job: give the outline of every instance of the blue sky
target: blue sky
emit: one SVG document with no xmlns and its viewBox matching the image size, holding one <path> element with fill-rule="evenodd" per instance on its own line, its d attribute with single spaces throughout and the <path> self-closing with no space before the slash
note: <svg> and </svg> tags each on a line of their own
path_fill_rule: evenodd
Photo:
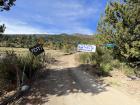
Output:
<svg viewBox="0 0 140 105">
<path fill-rule="evenodd" d="M 12 7 L 12 8 L 9 12 L 5 11 L 0 13 L 0 24 L 5 23 L 5 24 L 7 28 L 5 33 L 9 33 L 13 34 L 16 33 L 20 34 L 25 34 L 29 33 L 30 34 L 35 33 L 33 34 L 42 33 L 50 33 L 54 34 L 67 33 L 71 34 L 73 33 L 92 34 L 96 32 L 97 24 L 100 17 L 101 13 L 103 13 L 107 2 L 107 0 L 17 0 L 16 2 L 16 6 Z M 39 1 L 37 2 L 34 1 Z"/>
</svg>

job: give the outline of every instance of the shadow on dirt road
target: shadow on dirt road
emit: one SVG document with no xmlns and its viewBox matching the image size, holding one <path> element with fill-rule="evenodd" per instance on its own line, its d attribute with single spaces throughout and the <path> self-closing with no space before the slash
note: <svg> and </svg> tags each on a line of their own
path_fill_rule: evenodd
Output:
<svg viewBox="0 0 140 105">
<path fill-rule="evenodd" d="M 81 66 L 78 67 L 62 69 L 53 69 L 47 70 L 43 72 L 42 73 L 42 74 L 45 78 L 35 83 L 34 84 L 29 94 L 24 99 L 20 105 L 27 105 L 27 103 L 33 105 L 41 105 L 49 101 L 48 95 L 54 96 L 53 95 L 58 97 L 61 96 L 65 96 L 70 94 L 79 93 L 90 93 L 93 95 L 100 94 L 98 93 L 106 91 L 106 88 L 104 87 L 108 86 L 104 84 L 103 81 L 101 81 L 97 83 L 93 77 L 88 75 L 87 73 L 81 70 Z"/>
</svg>

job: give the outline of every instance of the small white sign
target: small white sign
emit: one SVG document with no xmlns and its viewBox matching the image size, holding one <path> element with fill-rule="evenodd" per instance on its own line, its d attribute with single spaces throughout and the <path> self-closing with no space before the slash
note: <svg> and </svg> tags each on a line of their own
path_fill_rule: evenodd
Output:
<svg viewBox="0 0 140 105">
<path fill-rule="evenodd" d="M 77 48 L 78 51 L 87 52 L 96 52 L 96 46 L 94 45 L 89 45 L 83 44 L 79 44 Z"/>
</svg>

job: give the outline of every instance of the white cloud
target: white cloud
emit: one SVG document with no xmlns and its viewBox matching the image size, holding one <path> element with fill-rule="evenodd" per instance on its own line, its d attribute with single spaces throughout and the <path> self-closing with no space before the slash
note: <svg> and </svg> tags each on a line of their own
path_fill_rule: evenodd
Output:
<svg viewBox="0 0 140 105">
<path fill-rule="evenodd" d="M 6 33 L 53 33 L 79 33 L 90 34 L 94 33 L 95 30 L 96 29 L 91 26 L 93 22 L 94 23 L 93 26 L 96 27 L 95 23 L 96 24 L 97 23 L 96 21 L 99 14 L 98 12 L 101 10 L 101 4 L 98 0 L 41 0 L 36 2 L 33 0 L 18 0 L 15 7 L 13 7 L 13 9 L 12 13 L 9 10 L 9 14 L 11 13 L 11 17 L 10 15 L 5 16 L 3 15 L 2 14 L 3 18 L 0 18 L 6 25 L 7 26 Z M 10 20 L 9 21 L 8 16 L 10 16 Z M 92 21 L 91 24 L 90 24 L 90 21 Z M 89 23 L 85 23 L 88 22 L 89 22 Z"/>
<path fill-rule="evenodd" d="M 42 30 L 36 27 L 32 26 L 31 27 L 28 23 L 21 21 L 12 19 L 8 19 L 4 18 L 4 19 L 1 18 L 3 21 L 0 22 L 0 24 L 5 24 L 6 25 L 6 29 L 4 33 L 5 34 L 35 34 L 46 33 L 45 30 Z"/>
<path fill-rule="evenodd" d="M 76 28 L 78 27 L 74 28 L 68 29 L 67 28 L 62 30 L 56 29 L 48 29 L 48 31 L 46 32 L 55 34 L 60 33 L 66 33 L 70 34 L 79 33 L 87 35 L 88 34 L 89 35 L 93 35 L 94 31 L 91 30 L 87 28 L 80 27 Z M 72 30 L 72 31 L 71 32 L 71 30 Z"/>
</svg>

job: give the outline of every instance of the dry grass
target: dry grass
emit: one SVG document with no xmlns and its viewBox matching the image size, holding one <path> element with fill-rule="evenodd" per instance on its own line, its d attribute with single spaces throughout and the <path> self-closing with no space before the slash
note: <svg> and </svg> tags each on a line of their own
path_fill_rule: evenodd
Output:
<svg viewBox="0 0 140 105">
<path fill-rule="evenodd" d="M 18 55 L 22 55 L 27 54 L 29 50 L 26 48 L 19 48 L 5 47 L 0 47 L 0 54 L 5 54 L 6 51 L 13 51 Z"/>
<path fill-rule="evenodd" d="M 0 54 L 5 54 L 6 51 L 13 51 L 18 55 L 25 55 L 29 53 L 29 49 L 27 48 L 16 48 L 12 47 L 14 48 L 10 47 L 0 47 Z M 57 57 L 59 57 L 64 55 L 66 54 L 61 51 L 57 50 L 53 50 L 46 48 L 44 48 L 46 56 L 49 52 L 50 56 Z"/>
</svg>

